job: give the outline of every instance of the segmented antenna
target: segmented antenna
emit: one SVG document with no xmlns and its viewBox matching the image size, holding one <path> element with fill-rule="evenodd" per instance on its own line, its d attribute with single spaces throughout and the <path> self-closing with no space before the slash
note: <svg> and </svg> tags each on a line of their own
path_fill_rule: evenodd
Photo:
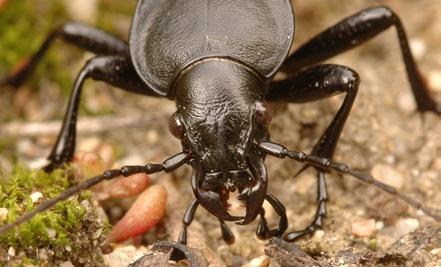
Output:
<svg viewBox="0 0 441 267">
<path fill-rule="evenodd" d="M 350 167 L 343 163 L 333 162 L 328 159 L 303 153 L 298 151 L 291 151 L 287 149 L 282 145 L 270 142 L 263 142 L 255 144 L 266 153 L 276 157 L 283 158 L 287 157 L 295 160 L 299 162 L 306 163 L 311 165 L 322 171 L 327 172 L 333 171 L 342 174 L 346 174 L 363 182 L 374 186 L 385 192 L 390 194 L 402 200 L 410 206 L 423 212 L 437 221 L 441 221 L 441 210 L 428 208 L 421 202 L 409 196 L 398 191 L 396 188 L 386 184 L 376 179 L 370 174 L 360 171 L 351 169 Z"/>
<path fill-rule="evenodd" d="M 36 215 L 45 211 L 51 208 L 55 205 L 60 201 L 65 200 L 79 192 L 86 189 L 90 188 L 104 180 L 109 180 L 117 177 L 122 175 L 126 177 L 138 173 L 147 173 L 147 174 L 160 171 L 163 169 L 162 165 L 154 164 L 149 164 L 145 166 L 125 166 L 120 169 L 108 170 L 101 175 L 96 176 L 66 190 L 56 197 L 43 202 L 32 211 L 21 216 L 11 223 L 4 225 L 0 227 L 0 234 L 4 233 L 12 228 L 21 224 L 29 220 Z"/>
<path fill-rule="evenodd" d="M 139 173 L 153 174 L 162 171 L 168 172 L 172 171 L 186 163 L 189 156 L 186 152 L 181 152 L 164 160 L 162 164 L 147 164 L 143 166 L 125 166 L 119 169 L 107 170 L 102 174 L 91 178 L 81 183 L 66 190 L 56 197 L 43 202 L 34 210 L 21 216 L 13 222 L 0 227 L 0 234 L 4 233 L 15 226 L 17 226 L 27 221 L 36 215 L 45 211 L 53 207 L 58 202 L 66 199 L 83 190 L 90 188 L 95 185 L 104 180 L 109 180 L 121 176 L 127 177 Z"/>
</svg>

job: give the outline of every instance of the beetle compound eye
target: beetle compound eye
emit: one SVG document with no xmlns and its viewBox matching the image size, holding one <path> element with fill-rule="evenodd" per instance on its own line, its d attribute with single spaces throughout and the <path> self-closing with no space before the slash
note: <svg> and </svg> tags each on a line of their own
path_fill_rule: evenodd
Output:
<svg viewBox="0 0 441 267">
<path fill-rule="evenodd" d="M 184 126 L 181 121 L 178 113 L 176 111 L 171 117 L 169 121 L 169 129 L 172 135 L 179 139 L 183 139 L 184 135 Z"/>
<path fill-rule="evenodd" d="M 255 103 L 254 112 L 254 116 L 255 120 L 258 124 L 262 126 L 266 126 L 271 122 L 272 116 L 271 106 L 266 102 L 264 101 L 256 101 Z"/>
</svg>

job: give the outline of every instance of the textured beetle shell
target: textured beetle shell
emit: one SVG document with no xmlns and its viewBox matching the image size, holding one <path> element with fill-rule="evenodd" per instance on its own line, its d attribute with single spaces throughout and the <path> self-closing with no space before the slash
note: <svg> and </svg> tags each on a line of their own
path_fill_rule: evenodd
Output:
<svg viewBox="0 0 441 267">
<path fill-rule="evenodd" d="M 227 57 L 243 63 L 252 68 L 266 78 L 272 77 L 282 63 L 289 51 L 292 41 L 294 32 L 294 19 L 291 5 L 289 0 L 243 0 L 239 1 L 201 0 L 140 0 L 136 9 L 130 32 L 130 51 L 132 60 L 136 70 L 145 83 L 161 95 L 169 95 L 174 80 L 185 67 L 199 59 L 209 57 Z"/>
</svg>

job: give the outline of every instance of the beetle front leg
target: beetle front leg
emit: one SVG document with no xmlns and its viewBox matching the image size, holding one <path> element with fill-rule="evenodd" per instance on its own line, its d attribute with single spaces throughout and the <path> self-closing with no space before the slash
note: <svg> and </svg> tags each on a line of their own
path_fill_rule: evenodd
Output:
<svg viewBox="0 0 441 267">
<path fill-rule="evenodd" d="M 314 37 L 299 48 L 289 57 L 288 57 L 281 69 L 288 74 L 292 75 L 305 67 L 319 63 L 343 52 L 347 51 L 364 43 L 381 33 L 392 26 L 395 26 L 397 33 L 400 47 L 408 78 L 417 106 L 419 112 L 431 111 L 441 115 L 441 105 L 438 105 L 430 94 L 425 82 L 418 69 L 411 51 L 405 30 L 398 16 L 390 8 L 382 6 L 383 7 L 375 7 L 366 9 L 346 18 Z"/>
<path fill-rule="evenodd" d="M 187 228 L 192 222 L 194 218 L 195 213 L 200 203 L 196 200 L 198 199 L 193 199 L 189 206 L 187 208 L 184 215 L 183 220 L 183 224 L 178 240 L 179 243 L 186 245 L 187 243 Z"/>
<path fill-rule="evenodd" d="M 291 242 L 296 240 L 302 236 L 311 233 L 315 232 L 315 230 L 320 229 L 322 226 L 323 219 L 326 215 L 326 202 L 328 198 L 327 192 L 326 188 L 325 173 L 319 171 L 317 174 L 318 181 L 317 186 L 318 187 L 317 198 L 318 205 L 317 206 L 316 212 L 312 221 L 307 227 L 301 230 L 296 231 L 289 233 L 285 236 L 285 240 Z"/>
<path fill-rule="evenodd" d="M 50 164 L 43 169 L 49 172 L 56 168 L 61 167 L 72 160 L 75 148 L 76 136 L 76 129 L 77 117 L 81 94 L 84 81 L 89 78 L 96 80 L 103 81 L 130 92 L 153 96 L 157 95 L 151 89 L 146 86 L 136 73 L 129 58 L 118 56 L 100 56 L 89 60 L 80 72 L 75 81 L 71 95 L 69 99 L 67 108 L 62 127 L 55 144 L 49 156 Z"/>
<path fill-rule="evenodd" d="M 49 34 L 39 49 L 26 63 L 13 73 L 8 76 L 0 78 L 0 87 L 2 86 L 9 85 L 15 87 L 21 86 L 32 73 L 37 65 L 44 56 L 54 41 L 58 38 L 83 49 L 99 55 L 111 55 L 128 56 L 129 52 L 128 46 L 125 42 L 102 30 L 77 22 L 68 22 L 63 25 Z"/>
<path fill-rule="evenodd" d="M 278 199 L 268 193 L 265 198 L 270 204 L 276 212 L 280 217 L 279 224 L 277 228 L 273 229 L 269 229 L 265 216 L 265 211 L 262 207 L 259 214 L 260 216 L 260 220 L 256 231 L 256 235 L 261 239 L 268 239 L 274 237 L 281 236 L 286 230 L 288 226 L 287 216 L 286 214 L 286 210 L 284 206 Z"/>
<path fill-rule="evenodd" d="M 295 76 L 282 81 L 273 83 L 266 98 L 271 101 L 286 101 L 292 103 L 301 103 L 308 102 L 332 96 L 341 92 L 345 92 L 346 94 L 344 101 L 336 115 L 312 150 L 311 155 L 331 160 L 333 156 L 339 138 L 357 94 L 359 82 L 359 77 L 356 72 L 346 67 L 337 65 L 318 65 L 300 72 Z M 325 171 L 316 167 L 319 172 L 317 177 L 318 183 L 318 204 L 316 213 L 313 220 L 308 227 L 300 231 L 289 233 L 286 237 L 287 240 L 292 241 L 305 234 L 314 232 L 316 229 L 321 227 L 323 218 L 326 214 L 326 204 L 327 196 L 325 178 Z"/>
</svg>

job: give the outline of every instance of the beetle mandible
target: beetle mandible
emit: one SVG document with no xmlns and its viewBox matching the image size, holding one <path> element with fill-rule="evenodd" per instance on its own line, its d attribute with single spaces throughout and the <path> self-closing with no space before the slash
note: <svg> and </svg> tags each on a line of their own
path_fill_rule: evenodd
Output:
<svg viewBox="0 0 441 267">
<path fill-rule="evenodd" d="M 181 141 L 183 151 L 167 159 L 161 164 L 148 164 L 144 166 L 126 166 L 120 169 L 107 171 L 73 188 L 54 199 L 46 201 L 34 211 L 20 218 L 15 222 L 0 228 L 1 233 L 77 192 L 90 187 L 103 180 L 142 172 L 149 173 L 172 171 L 187 163 L 194 169 L 191 182 L 195 197 L 185 213 L 179 242 L 185 244 L 187 240 L 187 230 L 199 205 L 215 216 L 220 222 L 223 239 L 230 244 L 235 238 L 224 221 L 234 221 L 239 224 L 248 224 L 260 216 L 257 234 L 262 239 L 281 236 L 288 241 L 292 241 L 319 228 L 326 213 L 326 200 L 325 173 L 332 171 L 349 175 L 378 186 L 406 201 L 406 197 L 374 179 L 368 174 L 358 172 L 332 160 L 338 140 L 357 94 L 360 78 L 354 70 L 344 66 L 319 63 L 365 42 L 392 26 L 396 28 L 403 59 L 418 111 L 441 114 L 441 109 L 430 95 L 419 73 L 411 53 L 405 31 L 397 15 L 387 7 L 368 8 L 341 21 L 310 40 L 288 56 L 294 36 L 294 15 L 290 1 L 214 1 L 206 0 L 170 1 L 139 0 L 137 5 L 127 43 L 101 30 L 79 23 L 69 22 L 51 33 L 38 51 L 20 71 L 0 81 L 0 85 L 20 86 L 32 72 L 54 40 L 59 38 L 98 55 L 86 63 L 75 81 L 62 129 L 49 157 L 50 163 L 44 170 L 50 171 L 72 160 L 75 148 L 77 115 L 82 86 L 86 78 L 103 81 L 127 91 L 154 97 L 165 97 L 176 102 L 177 111 L 170 119 L 170 132 Z M 268 126 L 271 120 L 269 101 L 281 101 L 291 103 L 304 103 L 332 96 L 339 93 L 345 93 L 345 98 L 338 112 L 309 155 L 298 151 L 293 151 L 270 141 Z M 267 155 L 290 158 L 316 168 L 319 187 L 319 198 L 317 211 L 310 225 L 304 229 L 285 234 L 288 224 L 284 206 L 277 198 L 267 192 L 268 177 L 264 161 Z M 229 195 L 236 191 L 246 208 L 246 216 L 231 216 L 228 210 Z M 281 218 L 276 229 L 268 229 L 262 206 L 264 199 L 268 201 Z M 279 81 L 272 80 L 277 72 L 284 72 L 287 77 Z M 438 220 L 440 216 L 422 207 L 426 213 Z M 407 201 L 410 205 L 420 208 L 419 204 Z"/>
</svg>

